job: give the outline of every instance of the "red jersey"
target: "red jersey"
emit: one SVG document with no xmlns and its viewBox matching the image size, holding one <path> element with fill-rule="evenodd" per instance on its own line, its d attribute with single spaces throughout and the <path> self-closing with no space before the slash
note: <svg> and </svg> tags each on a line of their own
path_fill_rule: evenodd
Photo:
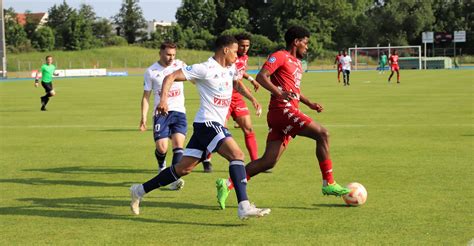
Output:
<svg viewBox="0 0 474 246">
<path fill-rule="evenodd" d="M 338 66 L 342 66 L 341 61 L 340 63 L 340 58 L 344 56 L 338 54 L 336 57 L 335 62 Z"/>
<path fill-rule="evenodd" d="M 278 87 L 280 90 L 294 93 L 297 95 L 297 99 L 293 99 L 288 102 L 288 101 L 276 97 L 272 95 L 270 101 L 269 106 L 269 110 L 273 109 L 284 108 L 288 104 L 297 108 L 299 107 L 300 84 L 302 77 L 302 65 L 300 60 L 293 56 L 286 50 L 282 50 L 271 54 L 269 58 L 265 63 L 262 68 L 270 72 L 271 76 L 270 77 L 272 84 Z"/>
<path fill-rule="evenodd" d="M 248 55 L 244 55 L 239 57 L 235 63 L 236 68 L 240 78 L 243 78 L 243 74 L 245 74 L 247 67 L 248 59 Z M 238 99 L 242 99 L 242 97 L 238 91 L 234 89 L 233 90 L 232 97 L 234 98 L 231 100 Z"/>
<path fill-rule="evenodd" d="M 391 55 L 389 59 L 391 65 L 394 66 L 394 65 L 398 65 L 398 59 L 399 59 L 398 55 Z"/>
</svg>

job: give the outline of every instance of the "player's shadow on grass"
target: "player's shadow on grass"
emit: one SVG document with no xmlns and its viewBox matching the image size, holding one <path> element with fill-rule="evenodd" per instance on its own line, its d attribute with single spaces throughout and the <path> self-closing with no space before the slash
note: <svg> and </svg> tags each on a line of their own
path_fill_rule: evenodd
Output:
<svg viewBox="0 0 474 246">
<path fill-rule="evenodd" d="M 331 208 L 338 207 L 349 207 L 348 205 L 344 204 L 313 204 L 313 206 L 320 207 L 327 207 Z"/>
<path fill-rule="evenodd" d="M 94 210 L 102 210 L 108 207 L 124 207 L 128 213 L 130 201 L 128 196 L 125 201 L 122 196 L 120 199 L 110 199 L 118 197 L 70 197 L 68 198 L 26 198 L 16 199 L 19 201 L 32 203 L 35 206 L 50 208 L 74 209 L 91 211 Z M 181 209 L 190 210 L 194 209 L 205 210 L 219 210 L 217 206 L 212 206 L 189 203 L 171 202 L 163 201 L 163 199 L 170 197 L 160 197 L 159 201 L 152 201 L 148 198 L 140 203 L 142 207 L 155 208 L 155 207 L 164 208 Z"/>
<path fill-rule="evenodd" d="M 10 215 L 33 216 L 51 217 L 77 219 L 133 220 L 133 221 L 149 223 L 178 224 L 204 226 L 231 227 L 244 225 L 242 224 L 216 224 L 200 222 L 185 221 L 160 220 L 143 218 L 131 215 L 122 215 L 112 214 L 101 212 L 105 209 L 111 207 L 118 207 L 123 208 L 129 214 L 129 200 L 117 200 L 110 197 L 71 197 L 69 198 L 55 198 L 51 199 L 43 198 L 27 198 L 17 199 L 18 201 L 31 203 L 31 206 L 11 207 L 4 207 L 0 208 L 0 215 Z M 187 203 L 179 203 L 159 201 L 160 202 L 144 201 L 141 206 L 152 207 L 166 207 L 176 209 L 180 209 L 191 210 L 195 209 L 212 210 L 217 210 L 216 206 L 210 206 Z"/>
<path fill-rule="evenodd" d="M 163 224 L 182 225 L 208 226 L 215 227 L 234 227 L 245 226 L 245 224 L 216 224 L 203 222 L 183 221 L 178 221 L 162 219 L 153 219 L 145 218 L 129 215 L 123 215 L 111 214 L 98 211 L 91 211 L 59 209 L 44 208 L 27 206 L 20 207 L 0 207 L 0 216 L 4 215 L 13 216 L 32 216 L 36 217 L 59 218 L 78 219 L 82 220 L 87 219 L 95 219 L 93 220 L 101 219 L 109 221 L 112 220 L 135 221 L 135 222 L 152 223 Z"/>
<path fill-rule="evenodd" d="M 158 171 L 150 169 L 136 169 L 119 167 L 115 168 L 111 167 L 106 168 L 102 167 L 90 167 L 75 166 L 71 167 L 46 168 L 30 169 L 24 169 L 21 171 L 25 171 L 44 172 L 49 173 L 72 174 L 96 174 L 100 173 L 105 174 L 115 174 L 119 173 L 130 174 L 147 174 L 156 175 Z M 193 171 L 193 173 L 204 173 L 199 164 Z M 213 172 L 218 173 L 229 173 L 225 170 L 213 170 Z"/>
<path fill-rule="evenodd" d="M 142 174 L 146 173 L 155 174 L 158 172 L 156 170 L 148 169 L 138 169 L 132 168 L 116 167 L 91 167 L 74 166 L 70 167 L 66 167 L 48 168 L 28 169 L 24 169 L 21 171 L 25 171 L 44 172 L 49 173 L 72 174 L 96 174 L 100 173 L 105 174 L 115 174 L 119 173 L 132 174 Z"/>
<path fill-rule="evenodd" d="M 84 186 L 107 187 L 128 187 L 134 183 L 132 182 L 127 182 L 109 183 L 94 181 L 72 180 L 55 180 L 40 178 L 28 178 L 22 179 L 18 178 L 16 179 L 0 179 L 0 183 L 13 183 L 17 184 L 40 185 L 59 185 L 80 186 Z"/>
</svg>

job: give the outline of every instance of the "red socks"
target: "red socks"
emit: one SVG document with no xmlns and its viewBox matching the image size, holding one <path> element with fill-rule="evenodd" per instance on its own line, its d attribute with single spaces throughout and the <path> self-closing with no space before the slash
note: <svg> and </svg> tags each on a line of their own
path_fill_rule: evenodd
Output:
<svg viewBox="0 0 474 246">
<path fill-rule="evenodd" d="M 319 163 L 320 168 L 322 175 L 323 180 L 326 181 L 327 181 L 328 184 L 332 184 L 334 183 L 334 179 L 332 169 L 332 160 L 331 162 L 330 158 Z"/>
<path fill-rule="evenodd" d="M 231 179 L 232 178 L 228 178 L 227 182 L 227 186 L 229 190 L 232 190 L 234 187 L 233 183 Z M 250 177 L 247 173 L 246 176 L 247 181 L 251 180 L 250 179 Z"/>
<path fill-rule="evenodd" d="M 248 134 L 245 134 L 245 143 L 247 148 L 249 152 L 251 161 L 258 159 L 258 151 L 257 144 L 254 131 Z"/>
</svg>

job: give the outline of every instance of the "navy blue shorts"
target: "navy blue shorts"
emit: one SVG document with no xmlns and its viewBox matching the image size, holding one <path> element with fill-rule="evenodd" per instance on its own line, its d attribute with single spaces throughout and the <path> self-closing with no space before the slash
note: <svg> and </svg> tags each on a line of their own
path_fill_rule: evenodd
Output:
<svg viewBox="0 0 474 246">
<path fill-rule="evenodd" d="M 167 116 L 159 115 L 154 115 L 154 140 L 156 141 L 163 138 L 169 138 L 172 134 L 179 133 L 186 135 L 187 131 L 187 123 L 186 114 L 181 112 L 173 111 L 169 111 Z"/>
<path fill-rule="evenodd" d="M 205 159 L 209 153 L 216 152 L 222 143 L 225 138 L 232 136 L 228 129 L 216 122 L 206 122 L 204 123 L 193 123 L 193 127 L 194 129 L 193 134 L 188 143 L 184 152 L 183 156 L 188 156 L 197 158 L 201 160 Z"/>
</svg>

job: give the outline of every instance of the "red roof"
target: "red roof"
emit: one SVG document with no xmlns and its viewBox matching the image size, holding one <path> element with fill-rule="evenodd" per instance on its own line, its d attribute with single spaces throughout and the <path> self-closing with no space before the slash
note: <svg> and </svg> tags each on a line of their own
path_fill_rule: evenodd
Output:
<svg viewBox="0 0 474 246">
<path fill-rule="evenodd" d="M 37 24 L 39 23 L 46 13 L 28 13 L 30 14 L 22 13 L 17 13 L 16 18 L 17 19 L 17 23 L 23 26 L 26 24 L 27 16 L 33 21 Z"/>
</svg>

